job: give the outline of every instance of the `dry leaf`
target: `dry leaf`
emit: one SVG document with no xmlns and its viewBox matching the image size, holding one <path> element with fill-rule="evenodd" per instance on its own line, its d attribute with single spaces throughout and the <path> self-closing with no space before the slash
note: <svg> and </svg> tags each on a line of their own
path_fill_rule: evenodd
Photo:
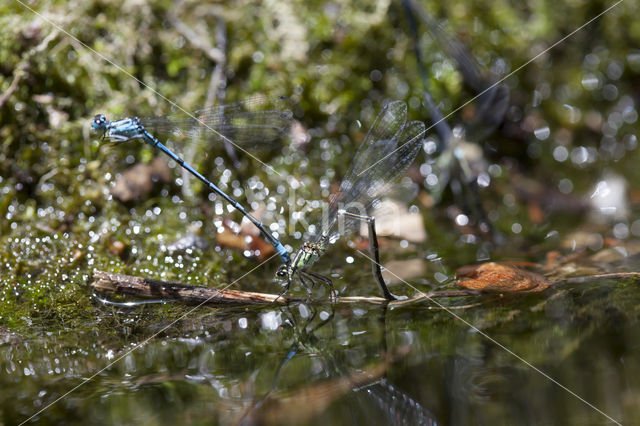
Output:
<svg viewBox="0 0 640 426">
<path fill-rule="evenodd" d="M 560 243 L 560 247 L 566 250 L 579 251 L 588 248 L 597 250 L 601 248 L 603 244 L 603 237 L 597 232 L 592 232 L 583 230 L 579 230 L 565 236 Z"/>
<path fill-rule="evenodd" d="M 509 267 L 522 268 L 538 268 L 542 266 L 537 263 L 525 261 L 505 261 L 498 264 Z M 460 267 L 456 271 L 457 276 L 466 276 L 471 274 L 475 272 L 478 268 L 485 264 L 473 264 Z"/>
<path fill-rule="evenodd" d="M 540 224 L 544 222 L 545 216 L 544 212 L 541 207 L 540 204 L 532 200 L 527 204 L 528 215 L 531 221 L 536 224 Z"/>
<path fill-rule="evenodd" d="M 472 270 L 461 278 L 457 280 L 457 284 L 467 289 L 497 292 L 539 292 L 544 290 L 552 285 L 542 275 L 532 272 L 512 267 L 497 263 L 491 262 L 482 264 Z"/>
</svg>

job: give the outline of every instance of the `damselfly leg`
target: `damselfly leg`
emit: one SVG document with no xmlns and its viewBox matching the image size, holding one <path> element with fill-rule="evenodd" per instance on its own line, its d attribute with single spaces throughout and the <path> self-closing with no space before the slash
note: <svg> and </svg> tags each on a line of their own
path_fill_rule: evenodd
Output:
<svg viewBox="0 0 640 426">
<path fill-rule="evenodd" d="M 309 299 L 311 296 L 312 290 L 316 285 L 318 281 L 326 285 L 329 289 L 331 299 L 335 300 L 338 296 L 338 294 L 334 287 L 331 279 L 327 277 L 309 270 L 300 268 L 301 269 L 296 269 L 292 275 L 296 275 L 307 292 Z M 278 297 L 280 297 L 287 293 L 290 287 L 292 280 L 289 280 L 285 285 L 283 290 Z M 277 275 L 280 276 L 286 276 L 286 272 L 282 273 L 279 271 Z M 282 265 L 281 269 L 283 270 L 287 265 Z"/>
<path fill-rule="evenodd" d="M 313 284 L 315 287 L 315 280 L 321 281 L 324 284 L 328 286 L 331 298 L 333 299 L 337 298 L 338 294 L 334 287 L 331 279 L 327 277 L 309 270 L 300 270 L 301 275 L 305 275 Z"/>
<path fill-rule="evenodd" d="M 380 264 L 379 248 L 375 226 L 375 218 L 372 216 L 361 215 L 342 210 L 337 214 L 349 217 L 366 223 L 368 228 L 369 238 L 369 250 L 372 258 L 371 261 L 372 272 L 383 294 L 383 297 L 388 300 L 397 300 L 400 298 L 390 292 L 382 275 Z"/>
</svg>

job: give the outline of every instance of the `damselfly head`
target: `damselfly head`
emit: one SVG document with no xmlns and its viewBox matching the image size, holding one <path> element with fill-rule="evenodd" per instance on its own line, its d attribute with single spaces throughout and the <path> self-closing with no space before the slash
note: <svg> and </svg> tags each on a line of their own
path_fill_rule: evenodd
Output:
<svg viewBox="0 0 640 426">
<path fill-rule="evenodd" d="M 107 124 L 107 120 L 104 114 L 97 114 L 94 118 L 91 126 L 92 130 L 101 131 L 105 131 L 106 129 Z"/>
<path fill-rule="evenodd" d="M 286 277 L 288 274 L 288 265 L 286 264 L 284 264 L 280 266 L 277 271 L 276 274 L 278 277 Z"/>
</svg>

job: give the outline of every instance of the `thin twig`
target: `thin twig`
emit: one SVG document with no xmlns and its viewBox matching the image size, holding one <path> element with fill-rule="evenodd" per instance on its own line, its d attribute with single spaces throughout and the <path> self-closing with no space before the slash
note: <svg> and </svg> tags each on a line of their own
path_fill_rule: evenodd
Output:
<svg viewBox="0 0 640 426">
<path fill-rule="evenodd" d="M 217 99 L 220 103 L 224 103 L 226 82 L 225 70 L 227 61 L 226 52 L 227 41 L 226 28 L 226 22 L 223 17 L 217 17 L 216 33 L 215 35 L 217 48 L 222 54 L 220 60 L 216 61 L 216 65 L 213 71 L 210 82 L 205 103 L 204 109 L 207 110 L 215 105 Z"/>
<path fill-rule="evenodd" d="M 217 63 L 224 61 L 225 57 L 224 53 L 219 48 L 213 47 L 205 37 L 202 37 L 194 31 L 177 17 L 173 12 L 168 12 L 168 20 L 179 33 L 190 43 L 195 47 L 203 52 L 208 58 Z"/>
<path fill-rule="evenodd" d="M 612 273 L 584 276 L 565 278 L 558 280 L 559 283 L 573 284 L 578 283 L 582 283 L 600 280 L 605 279 L 617 279 L 636 278 L 640 278 L 640 272 L 622 272 L 620 273 Z"/>
<path fill-rule="evenodd" d="M 393 301 L 389 303 L 389 307 L 396 307 L 403 306 L 425 300 L 436 298 L 462 297 L 471 296 L 477 296 L 482 294 L 478 291 L 468 290 L 444 290 L 442 291 L 434 291 L 423 293 L 418 293 L 413 297 L 408 299 Z M 470 307 L 476 306 L 475 304 L 467 306 Z M 452 307 L 448 307 L 449 309 Z"/>
<path fill-rule="evenodd" d="M 58 35 L 59 31 L 58 30 L 54 30 L 46 36 L 38 45 L 27 52 L 15 69 L 13 75 L 13 79 L 8 89 L 2 94 L 0 94 L 0 110 L 9 98 L 17 89 L 21 80 L 27 75 L 27 72 L 31 64 L 30 61 L 35 54 L 46 49 L 51 41 Z"/>
<path fill-rule="evenodd" d="M 217 62 L 212 73 L 204 108 L 207 110 L 215 105 L 217 100 L 219 104 L 224 104 L 226 96 L 226 73 L 225 73 L 227 61 L 226 51 L 227 45 L 226 22 L 222 16 L 218 16 L 215 35 L 217 48 L 222 52 L 222 60 Z M 237 170 L 241 165 L 236 151 L 233 145 L 224 140 L 224 147 L 227 154 Z"/>
</svg>

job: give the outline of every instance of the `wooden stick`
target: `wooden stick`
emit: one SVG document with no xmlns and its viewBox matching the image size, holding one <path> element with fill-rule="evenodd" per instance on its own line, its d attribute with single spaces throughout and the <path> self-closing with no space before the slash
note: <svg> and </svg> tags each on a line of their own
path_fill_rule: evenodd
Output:
<svg viewBox="0 0 640 426">
<path fill-rule="evenodd" d="M 53 39 L 57 37 L 59 31 L 56 29 L 50 33 L 41 41 L 39 45 L 29 50 L 20 61 L 13 73 L 13 79 L 5 93 L 0 93 L 0 110 L 2 108 L 10 96 L 16 91 L 21 80 L 26 76 L 31 64 L 31 59 L 35 54 L 45 50 Z"/>
<path fill-rule="evenodd" d="M 276 294 L 271 294 L 231 290 L 219 290 L 207 287 L 182 284 L 101 271 L 94 271 L 91 287 L 98 292 L 124 295 L 143 298 L 163 299 L 191 303 L 204 303 L 221 306 L 276 303 L 282 305 L 293 302 L 308 301 L 304 298 L 280 297 Z M 449 290 L 424 293 L 418 293 L 414 298 L 391 302 L 390 306 L 401 305 L 433 298 L 470 296 L 479 294 L 478 292 L 466 290 Z M 363 303 L 382 304 L 389 303 L 385 298 L 378 297 L 349 296 L 351 297 L 339 297 L 335 303 Z"/>
<path fill-rule="evenodd" d="M 217 290 L 209 287 L 195 286 L 112 273 L 101 271 L 95 271 L 91 285 L 98 292 L 119 294 L 144 298 L 151 298 L 175 300 L 184 302 L 199 303 L 205 302 L 210 304 L 223 305 L 266 304 L 272 303 L 285 304 L 287 300 L 283 297 L 278 299 L 278 295 L 230 290 Z"/>
<path fill-rule="evenodd" d="M 640 278 L 640 272 L 622 272 L 618 273 L 611 273 L 599 274 L 587 276 L 583 276 L 564 278 L 558 280 L 559 283 L 567 284 L 582 283 L 600 280 L 609 279 L 615 279 Z"/>
</svg>

